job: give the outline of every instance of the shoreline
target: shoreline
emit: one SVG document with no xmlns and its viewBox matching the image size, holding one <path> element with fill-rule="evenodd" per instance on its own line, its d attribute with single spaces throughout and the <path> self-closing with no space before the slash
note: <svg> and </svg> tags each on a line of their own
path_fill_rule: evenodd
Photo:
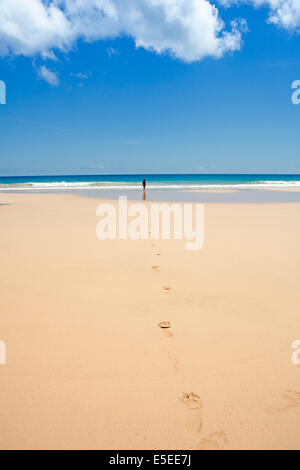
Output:
<svg viewBox="0 0 300 470">
<path fill-rule="evenodd" d="M 296 190 L 280 189 L 265 189 L 261 190 L 253 189 L 225 190 L 195 190 L 165 189 L 161 190 L 155 189 L 146 189 L 146 200 L 149 202 L 191 202 L 208 203 L 246 203 L 250 204 L 255 203 L 289 203 L 300 202 L 300 191 Z M 53 190 L 48 190 L 4 191 L 0 192 L 0 200 L 4 200 L 5 195 L 29 195 L 33 196 L 44 195 L 69 195 L 85 197 L 93 199 L 117 200 L 121 196 L 126 196 L 129 201 L 145 201 L 142 189 L 136 190 L 87 189 L 77 190 L 63 190 L 59 191 Z"/>
</svg>

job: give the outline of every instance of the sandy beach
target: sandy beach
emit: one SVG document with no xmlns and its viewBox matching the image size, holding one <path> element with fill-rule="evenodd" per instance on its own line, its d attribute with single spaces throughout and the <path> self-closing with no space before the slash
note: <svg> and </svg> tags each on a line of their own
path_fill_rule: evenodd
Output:
<svg viewBox="0 0 300 470">
<path fill-rule="evenodd" d="M 269 191 L 288 192 L 296 192 L 294 193 L 300 192 L 300 189 L 288 188 L 275 188 L 271 189 L 263 189 Z"/>
<path fill-rule="evenodd" d="M 185 250 L 183 241 L 120 240 L 100 241 L 96 236 L 96 208 L 100 200 L 69 194 L 1 194 L 0 205 L 0 339 L 6 343 L 8 364 L 0 366 L 0 449 L 300 449 L 300 367 L 291 362 L 291 343 L 300 337 L 299 303 L 300 256 L 299 245 L 300 223 L 300 204 L 210 204 L 205 207 L 205 244 L 203 250 L 191 252 Z M 169 320 L 171 328 L 163 331 L 157 324 Z"/>
</svg>

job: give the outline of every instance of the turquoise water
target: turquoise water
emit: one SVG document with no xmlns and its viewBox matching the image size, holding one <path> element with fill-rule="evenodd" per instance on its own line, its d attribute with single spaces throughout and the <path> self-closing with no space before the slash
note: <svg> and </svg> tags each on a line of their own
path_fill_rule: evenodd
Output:
<svg viewBox="0 0 300 470">
<path fill-rule="evenodd" d="M 18 176 L 0 177 L 0 191 L 51 191 L 86 190 L 90 189 L 109 190 L 120 190 L 124 189 L 129 190 L 140 189 L 142 180 L 146 177 L 147 183 L 147 189 L 239 189 L 253 189 L 300 188 L 300 175 L 268 174 L 244 175 L 239 174 L 213 175 L 161 174 L 152 175 L 143 174 L 139 175 L 71 175 L 49 176 Z"/>
</svg>

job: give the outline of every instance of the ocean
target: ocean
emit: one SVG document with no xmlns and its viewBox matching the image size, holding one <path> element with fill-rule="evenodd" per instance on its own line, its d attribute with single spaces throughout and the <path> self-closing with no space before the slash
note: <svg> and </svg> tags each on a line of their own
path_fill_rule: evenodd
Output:
<svg viewBox="0 0 300 470">
<path fill-rule="evenodd" d="M 137 190 L 141 188 L 142 179 L 146 178 L 147 182 L 147 190 L 155 189 L 160 190 L 168 189 L 171 190 L 210 190 L 235 189 L 239 190 L 246 189 L 250 190 L 277 189 L 300 189 L 300 175 L 268 174 L 182 174 L 141 174 L 139 175 L 81 175 L 25 176 L 0 176 L 0 191 L 44 191 L 97 190 Z"/>
</svg>

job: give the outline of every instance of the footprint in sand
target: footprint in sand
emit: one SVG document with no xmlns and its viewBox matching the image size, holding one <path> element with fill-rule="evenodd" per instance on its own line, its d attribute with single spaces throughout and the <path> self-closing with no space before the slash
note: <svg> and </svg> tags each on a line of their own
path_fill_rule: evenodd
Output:
<svg viewBox="0 0 300 470">
<path fill-rule="evenodd" d="M 221 429 L 215 432 L 210 434 L 206 437 L 201 439 L 199 443 L 198 448 L 200 450 L 221 450 L 225 448 L 228 444 L 228 438 L 225 432 Z"/>
<path fill-rule="evenodd" d="M 173 337 L 173 334 L 171 330 L 170 331 L 171 325 L 172 324 L 168 321 L 163 321 L 158 324 L 158 325 L 163 331 L 165 335 L 165 336 L 169 337 Z"/>
<path fill-rule="evenodd" d="M 166 293 L 170 293 L 172 291 L 172 287 L 168 286 L 162 286 L 162 288 Z"/>
<path fill-rule="evenodd" d="M 181 400 L 184 404 L 188 410 L 186 425 L 188 431 L 195 434 L 201 432 L 202 422 L 202 412 L 203 402 L 197 394 L 193 392 L 184 392 L 182 395 Z"/>
<path fill-rule="evenodd" d="M 282 397 L 284 401 L 284 405 L 277 407 L 270 407 L 266 408 L 266 412 L 269 413 L 276 413 L 283 412 L 296 407 L 300 406 L 300 391 L 294 390 L 288 390 L 282 394 Z"/>
<path fill-rule="evenodd" d="M 153 268 L 152 269 L 156 271 L 160 270 L 159 269 L 159 266 L 155 265 L 151 267 Z"/>
</svg>

